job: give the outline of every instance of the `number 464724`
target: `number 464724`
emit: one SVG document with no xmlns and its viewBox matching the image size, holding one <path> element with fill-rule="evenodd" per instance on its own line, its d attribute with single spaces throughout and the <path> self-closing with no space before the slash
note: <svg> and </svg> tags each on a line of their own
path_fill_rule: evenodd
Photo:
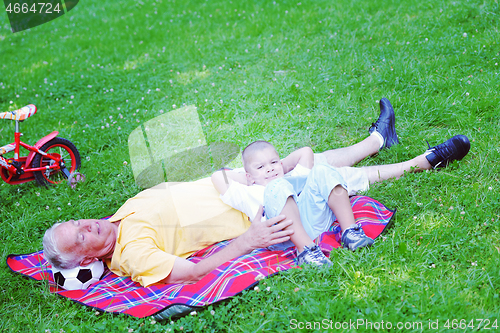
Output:
<svg viewBox="0 0 500 333">
<path fill-rule="evenodd" d="M 49 14 L 54 12 L 58 13 L 62 11 L 58 2 L 54 7 L 52 3 L 34 3 L 30 6 L 26 3 L 21 3 L 23 4 L 17 3 L 9 3 L 6 9 L 7 12 L 16 14 L 21 13 L 27 14 L 30 13 L 45 13 Z"/>
</svg>

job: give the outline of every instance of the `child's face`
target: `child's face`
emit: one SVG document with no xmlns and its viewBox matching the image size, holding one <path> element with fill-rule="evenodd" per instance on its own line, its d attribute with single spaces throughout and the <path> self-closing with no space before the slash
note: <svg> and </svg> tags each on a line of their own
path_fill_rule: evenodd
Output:
<svg viewBox="0 0 500 333">
<path fill-rule="evenodd" d="M 274 179 L 283 177 L 284 176 L 282 163 L 277 152 L 273 148 L 269 147 L 262 150 L 251 155 L 247 164 L 247 178 L 252 184 L 265 185 L 270 182 Z"/>
</svg>

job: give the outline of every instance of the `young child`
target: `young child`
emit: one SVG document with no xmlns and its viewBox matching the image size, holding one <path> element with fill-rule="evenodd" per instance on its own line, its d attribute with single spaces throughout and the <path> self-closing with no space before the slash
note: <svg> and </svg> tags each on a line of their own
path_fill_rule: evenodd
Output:
<svg viewBox="0 0 500 333">
<path fill-rule="evenodd" d="M 395 113 L 388 99 L 382 98 L 380 102 L 380 117 L 369 129 L 370 136 L 362 141 L 349 147 L 331 150 L 315 155 L 309 147 L 299 149 L 282 160 L 272 145 L 264 141 L 257 141 L 246 147 L 242 154 L 245 172 L 231 171 L 218 171 L 211 176 L 216 189 L 221 193 L 221 199 L 227 204 L 241 211 L 253 219 L 263 204 L 266 217 L 270 218 L 282 214 L 294 222 L 290 227 L 295 231 L 290 241 L 269 247 L 273 249 L 282 249 L 295 245 L 298 251 L 297 261 L 299 265 L 306 262 L 321 265 L 332 265 L 312 240 L 328 229 L 336 218 L 343 232 L 341 239 L 342 245 L 352 250 L 373 244 L 373 240 L 365 235 L 362 229 L 355 224 L 349 196 L 368 189 L 370 184 L 393 178 L 399 178 L 405 173 L 446 167 L 455 160 L 460 160 L 468 154 L 470 147 L 470 140 L 464 135 L 457 135 L 409 160 L 397 163 L 356 168 L 350 167 L 369 155 L 375 154 L 379 149 L 388 148 L 399 143 L 395 127 Z"/>
<path fill-rule="evenodd" d="M 271 249 L 282 249 L 293 245 L 297 246 L 297 264 L 312 263 L 318 265 L 332 265 L 331 261 L 325 257 L 319 247 L 312 240 L 328 229 L 337 218 L 342 230 L 342 244 L 352 250 L 373 244 L 373 240 L 365 235 L 362 229 L 355 224 L 348 193 L 348 186 L 341 174 L 350 169 L 351 174 L 357 170 L 353 168 L 342 168 L 336 169 L 328 165 L 314 165 L 314 155 L 311 149 L 307 147 L 297 150 L 281 161 L 274 147 L 266 141 L 256 141 L 247 146 L 242 153 L 245 174 L 232 171 L 218 171 L 212 177 L 215 186 L 222 195 L 221 200 L 250 217 L 254 217 L 260 205 L 264 204 L 265 216 L 269 218 L 282 214 L 293 221 L 291 228 L 295 231 L 290 240 Z M 364 184 L 367 177 L 360 174 Z M 346 173 L 348 178 L 357 177 Z M 358 181 L 354 180 L 350 182 L 356 185 Z"/>
</svg>

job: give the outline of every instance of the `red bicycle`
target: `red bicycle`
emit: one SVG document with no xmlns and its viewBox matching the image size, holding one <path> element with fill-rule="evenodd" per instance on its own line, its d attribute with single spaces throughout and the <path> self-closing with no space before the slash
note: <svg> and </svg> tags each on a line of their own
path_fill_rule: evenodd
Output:
<svg viewBox="0 0 500 333">
<path fill-rule="evenodd" d="M 0 147 L 0 173 L 1 177 L 6 183 L 13 184 L 19 184 L 34 180 L 39 184 L 46 186 L 52 184 L 57 184 L 66 180 L 73 187 L 77 181 L 81 181 L 85 178 L 75 170 L 80 168 L 81 162 L 80 155 L 75 145 L 68 140 L 63 138 L 57 137 L 58 131 L 54 131 L 41 139 L 33 146 L 26 144 L 20 140 L 21 134 L 19 128 L 19 123 L 34 115 L 37 111 L 36 105 L 30 104 L 18 110 L 0 113 L 0 119 L 15 120 L 15 141 L 7 145 Z M 22 147 L 29 151 L 28 156 L 20 157 L 20 148 Z M 2 156 L 14 150 L 14 158 L 7 158 Z"/>
</svg>

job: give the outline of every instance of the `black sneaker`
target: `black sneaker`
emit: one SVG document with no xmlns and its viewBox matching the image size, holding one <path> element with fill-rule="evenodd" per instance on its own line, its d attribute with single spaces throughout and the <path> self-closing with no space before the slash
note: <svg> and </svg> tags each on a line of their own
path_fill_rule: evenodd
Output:
<svg viewBox="0 0 500 333">
<path fill-rule="evenodd" d="M 380 115 L 376 122 L 372 124 L 369 130 L 370 135 L 374 130 L 381 134 L 384 139 L 384 143 L 382 148 L 388 148 L 399 143 L 395 127 L 395 115 L 394 110 L 391 104 L 387 98 L 382 98 L 380 101 Z"/>
<path fill-rule="evenodd" d="M 457 135 L 436 146 L 432 147 L 428 144 L 430 148 L 426 151 L 430 153 L 425 156 L 426 158 L 434 169 L 439 168 L 443 168 L 455 160 L 460 160 L 467 155 L 470 149 L 470 143 L 468 138 L 464 135 Z"/>
</svg>

